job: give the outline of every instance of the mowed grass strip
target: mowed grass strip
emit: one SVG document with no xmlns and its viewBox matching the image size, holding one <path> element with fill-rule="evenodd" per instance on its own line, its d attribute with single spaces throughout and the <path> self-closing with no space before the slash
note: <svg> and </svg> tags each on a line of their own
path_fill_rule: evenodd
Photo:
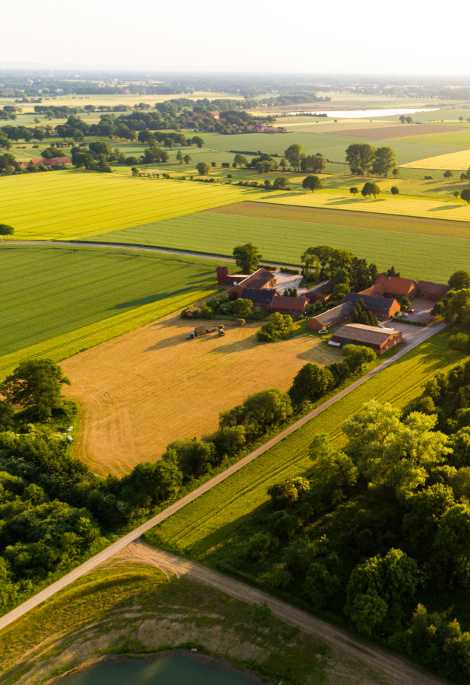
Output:
<svg viewBox="0 0 470 685">
<path fill-rule="evenodd" d="M 4 355 L 24 358 L 26 351 L 46 353 L 56 359 L 65 357 L 89 346 L 90 340 L 103 341 L 152 319 L 158 318 L 215 290 L 214 261 L 123 249 L 86 247 L 2 245 L 0 249 L 0 287 L 3 295 L 0 304 L 0 316 L 2 323 L 2 334 L 0 345 L 0 368 L 11 365 Z"/>
<path fill-rule="evenodd" d="M 379 196 L 375 199 L 367 199 L 360 197 L 354 198 L 340 192 L 334 193 L 326 191 L 318 191 L 314 193 L 287 193 L 273 197 L 264 197 L 255 201 L 310 207 L 323 207 L 331 209 L 339 209 L 351 211 L 369 212 L 388 215 L 396 215 L 425 218 L 430 218 L 466 222 L 470 222 L 470 207 L 464 203 L 447 202 L 422 198 L 399 197 L 383 197 Z M 364 179 L 357 181 L 357 186 L 361 187 Z M 468 151 L 469 161 L 466 168 L 470 165 L 470 151 Z M 445 168 L 455 168 L 450 165 Z"/>
<path fill-rule="evenodd" d="M 351 226 L 358 228 L 368 228 L 376 230 L 395 231 L 399 232 L 465 239 L 470 239 L 470 227 L 463 222 L 440 219 L 434 219 L 394 215 L 387 216 L 365 212 L 351 212 L 347 210 L 330 209 L 322 207 L 309 207 L 272 204 L 268 202 L 257 202 L 245 201 L 208 210 L 206 212 L 236 216 L 247 216 L 255 218 L 305 222 L 313 224 Z M 399 180 L 390 183 L 397 185 L 401 184 Z"/>
<path fill-rule="evenodd" d="M 238 216 L 212 212 L 201 213 L 159 222 L 107 234 L 105 239 L 110 242 L 149 245 L 230 256 L 234 246 L 250 242 L 258 246 L 265 260 L 271 263 L 299 265 L 301 254 L 310 246 L 324 244 L 350 250 L 360 257 L 376 263 L 380 271 L 393 265 L 409 277 L 446 283 L 452 272 L 470 265 L 470 240 L 364 228 L 354 225 L 343 225 L 342 221 L 347 212 L 336 211 L 337 223 L 312 223 L 260 217 Z M 272 212 L 279 208 L 282 217 L 285 206 L 260 203 L 260 208 L 269 207 Z M 387 225 L 387 216 L 371 215 L 384 229 Z M 102 236 L 95 236 L 92 240 L 102 241 Z"/>
<path fill-rule="evenodd" d="M 470 165 L 470 149 L 442 155 L 435 156 L 417 160 L 399 165 L 403 167 L 415 169 L 458 170 L 466 171 Z"/>
<path fill-rule="evenodd" d="M 308 446 L 315 435 L 322 432 L 328 433 L 334 445 L 343 446 L 346 441 L 340 427 L 352 414 L 360 410 L 364 403 L 374 398 L 401 408 L 421 393 L 422 385 L 438 371 L 446 371 L 464 358 L 462 354 L 447 349 L 448 331 L 443 331 L 405 356 L 322 413 L 290 436 L 204 495 L 182 509 L 146 535 L 148 541 L 197 559 L 204 559 L 213 547 L 232 534 L 251 514 L 268 500 L 267 490 L 270 486 L 287 478 L 307 473 L 311 463 L 308 454 Z"/>
<path fill-rule="evenodd" d="M 0 185 L 0 214 L 2 222 L 12 225 L 15 229 L 15 239 L 73 239 L 148 222 L 174 217 L 244 199 L 263 195 L 256 191 L 236 186 L 161 179 L 133 178 L 110 174 L 69 170 L 27 175 L 4 177 Z"/>
</svg>

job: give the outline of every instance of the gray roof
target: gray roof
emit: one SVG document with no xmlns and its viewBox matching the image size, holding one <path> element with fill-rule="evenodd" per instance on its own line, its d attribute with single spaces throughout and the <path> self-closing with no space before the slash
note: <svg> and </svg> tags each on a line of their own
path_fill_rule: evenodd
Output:
<svg viewBox="0 0 470 685">
<path fill-rule="evenodd" d="M 354 303 L 354 308 L 361 298 L 366 309 L 388 313 L 393 302 L 393 299 L 382 297 L 377 297 L 348 292 L 344 298 L 343 303 Z"/>
<path fill-rule="evenodd" d="M 348 303 L 343 302 L 343 303 L 329 310 L 314 317 L 313 318 L 323 326 L 327 327 L 335 324 L 335 322 L 353 313 L 355 307 L 354 304 L 348 302 Z"/>
<path fill-rule="evenodd" d="M 379 345 L 386 341 L 390 336 L 399 334 L 399 331 L 392 329 L 382 329 L 378 327 L 369 326 L 361 324 L 346 324 L 334 333 L 334 337 L 337 337 L 348 340 L 354 340 L 360 342 L 374 343 Z"/>
<path fill-rule="evenodd" d="M 248 288 L 244 288 L 241 297 L 250 300 L 254 303 L 261 304 L 270 304 L 277 291 L 274 289 L 266 289 Z"/>
</svg>

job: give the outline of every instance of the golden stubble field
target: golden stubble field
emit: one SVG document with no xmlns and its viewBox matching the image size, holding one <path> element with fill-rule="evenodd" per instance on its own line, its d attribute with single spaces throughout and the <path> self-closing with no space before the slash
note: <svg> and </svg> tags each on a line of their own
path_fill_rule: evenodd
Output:
<svg viewBox="0 0 470 685">
<path fill-rule="evenodd" d="M 258 344 L 255 334 L 259 323 L 240 328 L 226 323 L 226 335 L 221 339 L 214 333 L 189 341 L 184 338 L 194 325 L 174 314 L 66 360 L 61 365 L 73 384 L 66 388 L 66 395 L 78 402 L 81 408 L 81 427 L 74 452 L 96 473 L 102 475 L 110 473 L 121 476 L 129 472 L 140 461 L 156 461 L 161 457 L 168 443 L 176 439 L 201 436 L 217 429 L 219 412 L 241 403 L 250 393 L 273 387 L 287 390 L 299 369 L 308 361 L 324 364 L 340 359 L 338 351 L 330 348 L 315 334 L 308 333 L 272 344 Z M 216 325 L 217 321 L 207 323 Z"/>
</svg>

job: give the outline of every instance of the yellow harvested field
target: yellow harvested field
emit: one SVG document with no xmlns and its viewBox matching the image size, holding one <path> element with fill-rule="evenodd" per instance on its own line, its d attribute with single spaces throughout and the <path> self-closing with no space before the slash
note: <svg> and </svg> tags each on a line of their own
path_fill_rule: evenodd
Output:
<svg viewBox="0 0 470 685">
<path fill-rule="evenodd" d="M 256 191 L 228 185 L 158 179 L 124 177 L 120 175 L 68 170 L 6 177 L 2 179 L 0 190 L 0 215 L 2 223 L 11 224 L 15 230 L 14 239 L 37 239 L 60 240 L 75 239 L 192 213 L 246 199 L 252 199 L 264 195 Z"/>
<path fill-rule="evenodd" d="M 462 202 L 431 200 L 408 197 L 379 196 L 375 199 L 366 199 L 361 196 L 352 199 L 351 194 L 345 195 L 324 191 L 312 193 L 286 193 L 282 195 L 272 196 L 257 199 L 256 202 L 270 203 L 280 205 L 285 205 L 309 207 L 322 207 L 334 210 L 365 212 L 436 219 L 442 219 L 466 222 L 470 222 L 470 207 Z M 341 223 L 340 215 L 337 223 Z"/>
<path fill-rule="evenodd" d="M 226 322 L 226 336 L 220 339 L 215 332 L 188 342 L 185 337 L 195 324 L 174 314 L 66 360 L 60 365 L 73 384 L 65 390 L 67 396 L 77 401 L 81 408 L 81 431 L 77 441 L 75 454 L 88 464 L 93 471 L 102 475 L 110 473 L 120 476 L 129 472 L 138 462 L 159 460 L 168 443 L 180 438 L 201 436 L 217 429 L 219 412 L 241 403 L 250 393 L 273 387 L 288 390 L 296 373 L 306 362 L 329 363 L 339 359 L 341 355 L 314 333 L 304 333 L 287 341 L 259 344 L 255 335 L 259 323 L 240 328 Z M 201 322 L 217 326 L 217 321 Z"/>
<path fill-rule="evenodd" d="M 426 158 L 400 165 L 402 167 L 416 169 L 426 169 L 459 170 L 466 171 L 470 166 L 470 149 L 447 154 Z"/>
</svg>

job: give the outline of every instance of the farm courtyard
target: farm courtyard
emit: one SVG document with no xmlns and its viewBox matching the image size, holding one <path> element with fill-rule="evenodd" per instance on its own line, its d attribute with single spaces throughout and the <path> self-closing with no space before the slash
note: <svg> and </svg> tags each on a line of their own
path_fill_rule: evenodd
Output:
<svg viewBox="0 0 470 685">
<path fill-rule="evenodd" d="M 303 333 L 283 342 L 259 344 L 254 334 L 261 324 L 253 324 L 240 328 L 226 322 L 226 335 L 222 339 L 213 333 L 191 341 L 185 339 L 195 322 L 181 319 L 179 314 L 173 314 L 69 359 L 61 364 L 72 385 L 66 388 L 67 396 L 77 401 L 82 409 L 81 426 L 75 453 L 97 474 L 122 476 L 140 462 L 159 460 L 169 442 L 187 437 L 198 437 L 217 429 L 219 412 L 239 404 L 251 393 L 272 387 L 289 388 L 295 375 L 307 361 L 324 364 L 340 359 L 341 355 L 315 334 Z"/>
</svg>

